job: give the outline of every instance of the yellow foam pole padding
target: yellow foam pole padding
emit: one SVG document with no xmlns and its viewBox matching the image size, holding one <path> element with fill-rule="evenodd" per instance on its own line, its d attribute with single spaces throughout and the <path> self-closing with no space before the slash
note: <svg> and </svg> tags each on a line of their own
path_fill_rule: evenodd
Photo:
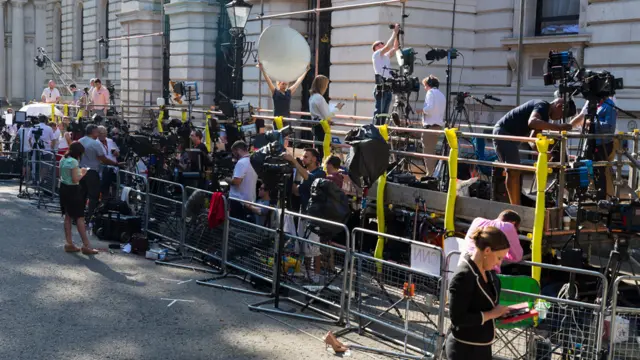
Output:
<svg viewBox="0 0 640 360">
<path fill-rule="evenodd" d="M 55 112 L 55 105 L 53 102 L 51 105 L 51 121 L 56 121 Z"/>
<path fill-rule="evenodd" d="M 276 116 L 278 117 L 274 117 L 274 124 L 276 128 L 276 130 L 278 130 L 282 129 L 283 125 L 283 117 L 281 116 Z"/>
<path fill-rule="evenodd" d="M 63 111 L 64 116 L 68 116 L 69 114 L 69 109 L 68 104 L 64 104 Z"/>
<path fill-rule="evenodd" d="M 76 118 L 77 122 L 78 121 L 82 118 L 83 110 L 82 108 L 79 108 L 78 111 Z"/>
<path fill-rule="evenodd" d="M 544 228 L 545 210 L 545 192 L 548 174 L 551 169 L 548 168 L 548 156 L 547 154 L 549 146 L 554 141 L 539 134 L 536 142 L 536 146 L 539 153 L 536 165 L 536 182 L 537 186 L 536 195 L 536 200 L 533 230 L 533 235 L 531 244 L 532 254 L 532 262 L 542 263 L 542 240 Z M 540 283 L 541 267 L 532 267 L 532 278 Z"/>
<path fill-rule="evenodd" d="M 205 128 L 205 144 L 208 152 L 209 151 L 210 153 L 211 149 L 211 139 L 209 126 L 209 122 L 212 117 L 210 113 L 208 113 L 206 117 Z"/>
<path fill-rule="evenodd" d="M 323 147 L 323 151 L 324 155 L 322 160 L 323 164 L 327 158 L 331 155 L 331 128 L 329 123 L 330 119 L 331 118 L 327 118 L 320 121 L 320 125 L 322 126 L 324 132 Z"/>
<path fill-rule="evenodd" d="M 182 123 L 185 123 L 187 120 L 187 112 L 188 111 L 184 110 L 182 112 Z"/>
<path fill-rule="evenodd" d="M 159 133 L 163 133 L 163 129 L 162 122 L 164 115 L 163 107 L 161 105 L 159 115 L 157 121 L 157 128 Z"/>
<path fill-rule="evenodd" d="M 384 193 L 386 185 L 387 173 L 386 171 L 384 174 L 379 177 L 376 198 L 376 212 L 378 223 L 378 233 L 385 233 L 386 229 L 384 201 Z M 374 257 L 381 260 L 383 257 L 385 238 L 379 235 L 374 254 Z M 387 141 L 389 140 L 388 127 L 386 124 L 379 127 L 380 135 Z M 382 267 L 381 264 L 377 264 L 378 273 L 382 271 Z"/>
<path fill-rule="evenodd" d="M 449 180 L 447 196 L 447 201 L 445 211 L 445 229 L 447 233 L 455 232 L 455 205 L 457 193 L 456 188 L 458 164 L 458 142 L 456 133 L 458 129 L 454 128 L 455 129 L 445 129 L 444 131 L 450 150 L 448 161 L 449 173 Z"/>
</svg>

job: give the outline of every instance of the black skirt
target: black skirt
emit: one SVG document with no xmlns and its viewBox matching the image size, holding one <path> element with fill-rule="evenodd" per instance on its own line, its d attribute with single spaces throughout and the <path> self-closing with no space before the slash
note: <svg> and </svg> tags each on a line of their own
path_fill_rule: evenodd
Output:
<svg viewBox="0 0 640 360">
<path fill-rule="evenodd" d="M 81 189 L 80 185 L 74 185 L 60 184 L 60 199 L 61 213 L 67 215 L 74 219 L 81 218 L 85 216 L 85 201 L 82 195 Z"/>
<path fill-rule="evenodd" d="M 463 343 L 456 340 L 450 333 L 446 340 L 445 351 L 448 360 L 492 360 L 492 345 L 480 346 L 476 346 Z"/>
</svg>

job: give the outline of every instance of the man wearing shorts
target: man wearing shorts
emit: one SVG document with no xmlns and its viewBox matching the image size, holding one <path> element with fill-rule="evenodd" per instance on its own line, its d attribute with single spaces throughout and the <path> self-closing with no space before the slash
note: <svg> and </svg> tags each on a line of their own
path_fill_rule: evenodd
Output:
<svg viewBox="0 0 640 360">
<path fill-rule="evenodd" d="M 539 132 L 544 130 L 559 131 L 568 131 L 572 128 L 571 124 L 557 124 L 549 123 L 549 120 L 560 120 L 563 116 L 563 110 L 564 100 L 560 97 L 551 102 L 540 100 L 531 100 L 517 107 L 509 112 L 496 123 L 492 134 L 496 135 L 525 137 L 534 136 Z M 494 139 L 494 144 L 498 158 L 502 162 L 513 164 L 520 164 L 519 146 L 519 142 L 499 140 Z M 506 182 L 506 187 L 511 205 L 520 205 L 521 191 L 521 176 L 520 171 L 507 169 Z M 568 116 L 573 116 L 575 113 L 575 105 L 571 99 L 568 104 L 570 110 Z"/>
</svg>

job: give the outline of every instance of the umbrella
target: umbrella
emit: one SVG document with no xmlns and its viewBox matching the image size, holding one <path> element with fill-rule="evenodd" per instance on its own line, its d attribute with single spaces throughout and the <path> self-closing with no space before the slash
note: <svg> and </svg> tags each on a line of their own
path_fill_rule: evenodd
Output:
<svg viewBox="0 0 640 360">
<path fill-rule="evenodd" d="M 39 115 L 44 115 L 50 117 L 51 115 L 51 104 L 43 103 L 33 103 L 23 107 L 18 111 L 25 112 L 27 117 L 31 116 L 36 117 Z M 57 108 L 55 110 L 55 116 L 63 117 L 63 113 Z"/>
</svg>

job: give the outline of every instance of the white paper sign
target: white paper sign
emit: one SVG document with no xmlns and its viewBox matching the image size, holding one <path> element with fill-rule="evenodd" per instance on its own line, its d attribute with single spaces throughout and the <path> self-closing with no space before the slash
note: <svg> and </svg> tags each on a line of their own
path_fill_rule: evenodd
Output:
<svg viewBox="0 0 640 360">
<path fill-rule="evenodd" d="M 435 276 L 440 276 L 441 262 L 441 252 L 435 249 L 428 247 L 412 244 L 411 247 L 411 268 L 419 270 Z"/>
<path fill-rule="evenodd" d="M 6 114 L 5 117 L 5 122 L 7 126 L 9 126 L 13 124 L 13 114 Z"/>
</svg>

